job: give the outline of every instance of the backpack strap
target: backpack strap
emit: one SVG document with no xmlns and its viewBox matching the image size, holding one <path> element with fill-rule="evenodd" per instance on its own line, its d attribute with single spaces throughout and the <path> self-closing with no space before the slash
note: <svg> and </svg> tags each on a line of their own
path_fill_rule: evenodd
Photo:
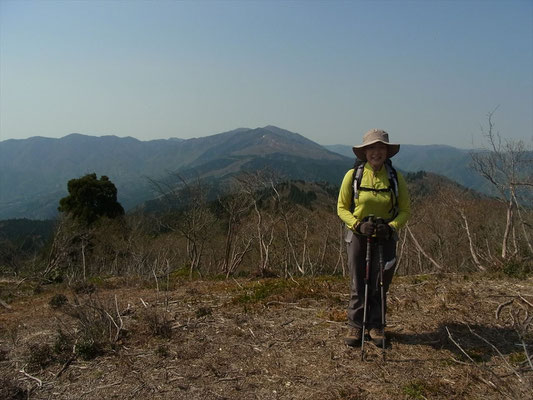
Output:
<svg viewBox="0 0 533 400">
<path fill-rule="evenodd" d="M 385 163 L 386 168 L 389 181 L 389 183 L 391 186 L 391 198 L 392 206 L 390 210 L 393 216 L 392 219 L 396 218 L 398 211 L 398 201 L 399 195 L 398 182 L 398 178 L 396 169 L 392 166 L 392 162 L 388 158 Z"/>
<path fill-rule="evenodd" d="M 390 185 L 391 185 L 395 196 L 396 196 L 397 199 L 399 195 L 398 188 L 398 178 L 396 169 L 392 166 L 392 162 L 388 158 L 385 163 L 386 168 Z"/>
<path fill-rule="evenodd" d="M 356 159 L 355 163 L 353 168 L 354 170 L 352 178 L 352 184 L 353 192 L 352 201 L 350 209 L 352 214 L 355 209 L 355 203 L 359 196 L 359 191 L 364 170 L 365 162 Z"/>
</svg>

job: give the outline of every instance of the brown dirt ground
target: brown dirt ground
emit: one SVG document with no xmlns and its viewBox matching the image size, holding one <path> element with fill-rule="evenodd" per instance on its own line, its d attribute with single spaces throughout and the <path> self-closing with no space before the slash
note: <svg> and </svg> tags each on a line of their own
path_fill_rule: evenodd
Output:
<svg viewBox="0 0 533 400">
<path fill-rule="evenodd" d="M 0 305 L 0 398 L 63 399 L 144 399 L 475 399 L 530 398 L 533 386 L 533 370 L 525 357 L 522 342 L 511 325 L 513 315 L 522 321 L 533 312 L 533 280 L 515 281 L 457 276 L 396 277 L 389 293 L 388 335 L 391 341 L 383 362 L 381 349 L 367 343 L 365 361 L 361 361 L 361 349 L 343 345 L 348 282 L 344 279 L 324 278 L 288 280 L 244 280 L 179 282 L 170 291 L 108 283 L 92 294 L 76 295 L 65 286 L 46 287 L 38 294 L 23 294 L 13 282 L 0 283 L 2 297 L 10 301 L 9 308 Z M 103 304 L 116 322 L 115 295 L 124 326 L 116 342 L 104 353 L 91 360 L 67 357 L 70 361 L 53 354 L 41 365 L 28 364 L 36 345 L 55 345 L 60 329 L 79 336 L 77 321 L 67 309 L 76 307 L 75 297 L 79 304 Z M 57 309 L 50 306 L 50 299 L 59 293 L 67 295 L 68 304 Z M 532 326 L 524 339 L 529 353 L 533 353 Z M 112 343 L 117 328 L 111 327 Z M 172 329 L 155 331 L 162 326 Z"/>
</svg>

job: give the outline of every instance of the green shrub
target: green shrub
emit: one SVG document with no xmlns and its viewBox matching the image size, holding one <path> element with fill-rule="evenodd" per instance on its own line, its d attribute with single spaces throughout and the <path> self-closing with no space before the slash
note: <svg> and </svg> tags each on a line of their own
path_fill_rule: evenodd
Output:
<svg viewBox="0 0 533 400">
<path fill-rule="evenodd" d="M 339 302 L 338 296 L 331 296 L 330 281 L 323 278 L 301 278 L 297 280 L 276 278 L 271 279 L 265 279 L 256 283 L 251 286 L 244 289 L 245 292 L 237 295 L 233 299 L 233 303 L 246 305 L 260 303 L 269 300 L 290 303 L 305 299 L 330 299 L 335 303 Z"/>
<path fill-rule="evenodd" d="M 75 283 L 72 287 L 73 292 L 77 294 L 91 294 L 95 292 L 97 288 L 95 284 L 87 281 L 80 281 Z"/>
<path fill-rule="evenodd" d="M 166 312 L 161 310 L 155 309 L 145 309 L 142 315 L 142 319 L 147 325 L 149 331 L 152 335 L 161 337 L 166 338 L 170 338 L 172 335 L 172 325 L 170 320 Z"/>
<path fill-rule="evenodd" d="M 56 309 L 60 308 L 64 305 L 68 303 L 68 301 L 67 297 L 63 294 L 56 294 L 50 299 L 49 304 L 52 308 Z"/>
<path fill-rule="evenodd" d="M 191 278 L 191 274 L 190 267 L 186 266 L 175 270 L 171 272 L 169 277 L 171 282 L 187 280 Z M 192 277 L 193 279 L 197 279 L 201 277 L 199 273 L 195 268 L 192 273 Z"/>
<path fill-rule="evenodd" d="M 427 390 L 423 382 L 419 380 L 408 383 L 402 387 L 402 389 L 403 394 L 405 394 L 408 398 L 415 399 L 426 399 L 426 394 Z"/>
<path fill-rule="evenodd" d="M 118 318 L 116 315 L 116 306 L 111 300 L 103 301 L 96 296 L 90 296 L 85 299 L 74 298 L 71 306 L 60 309 L 75 320 L 76 324 L 76 333 L 72 335 L 74 340 L 77 340 L 76 353 L 84 359 L 91 359 L 106 352 L 109 348 L 113 348 L 117 339 L 117 330 L 115 325 Z M 57 341 L 68 341 L 68 337 L 61 337 L 61 334 Z M 61 348 L 61 343 L 57 345 Z M 124 331 L 119 332 L 121 335 Z"/>
<path fill-rule="evenodd" d="M 256 284 L 251 287 L 246 289 L 246 292 L 235 297 L 234 296 L 233 303 L 244 304 L 257 303 L 275 295 L 278 295 L 289 288 L 290 288 L 296 285 L 291 281 L 291 282 L 284 280 L 273 279 L 271 280 L 265 280 Z"/>
<path fill-rule="evenodd" d="M 66 362 L 73 355 L 74 341 L 72 338 L 67 335 L 61 330 L 59 330 L 58 335 L 55 340 L 53 350 L 59 361 Z"/>
<path fill-rule="evenodd" d="M 168 346 L 162 344 L 158 346 L 156 350 L 156 354 L 162 358 L 166 358 L 170 356 L 170 352 Z"/>
<path fill-rule="evenodd" d="M 80 356 L 84 360 L 88 361 L 93 359 L 105 353 L 105 350 L 103 344 L 95 341 L 91 339 L 86 339 L 79 342 L 76 347 L 76 354 Z"/>
<path fill-rule="evenodd" d="M 41 369 L 46 367 L 51 364 L 54 360 L 53 351 L 50 345 L 43 343 L 34 343 L 29 346 L 26 359 L 29 368 L 33 370 L 37 369 Z"/>
<path fill-rule="evenodd" d="M 209 307 L 200 307 L 196 312 L 196 317 L 199 318 L 212 314 L 212 309 Z"/>
<path fill-rule="evenodd" d="M 532 266 L 527 261 L 523 261 L 512 259 L 507 261 L 502 270 L 505 275 L 512 278 L 523 279 L 527 277 L 532 271 Z"/>
<path fill-rule="evenodd" d="M 524 352 L 514 352 L 516 353 L 511 353 L 509 356 L 509 360 L 512 364 L 517 365 L 519 365 L 523 363 L 527 360 L 526 356 Z"/>
</svg>

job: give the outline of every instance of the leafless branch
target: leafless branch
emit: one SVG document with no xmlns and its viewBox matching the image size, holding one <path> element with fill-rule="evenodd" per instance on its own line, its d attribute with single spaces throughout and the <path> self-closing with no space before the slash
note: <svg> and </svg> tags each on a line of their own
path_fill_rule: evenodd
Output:
<svg viewBox="0 0 533 400">
<path fill-rule="evenodd" d="M 0 305 L 7 309 L 11 309 L 12 307 L 1 299 L 0 300 Z"/>
<path fill-rule="evenodd" d="M 475 364 L 475 362 L 465 350 L 455 341 L 450 332 L 447 326 L 445 328 L 448 334 L 449 339 L 450 339 L 455 346 L 474 364 Z"/>
<path fill-rule="evenodd" d="M 463 225 L 466 231 L 469 242 L 470 253 L 471 253 L 474 262 L 478 269 L 485 272 L 486 268 L 482 266 L 478 258 L 474 249 L 473 242 L 468 223 L 468 221 L 464 212 L 460 207 L 459 210 L 461 216 L 463 220 Z"/>
<path fill-rule="evenodd" d="M 498 306 L 496 311 L 495 316 L 497 320 L 500 319 L 500 314 L 504 307 L 511 304 L 513 301 L 512 299 L 508 301 L 503 303 Z"/>
<path fill-rule="evenodd" d="M 410 235 L 415 245 L 420 252 L 421 253 L 439 270 L 443 270 L 444 268 L 439 264 L 430 256 L 424 250 L 421 246 L 417 240 L 408 225 L 406 228 Z"/>
<path fill-rule="evenodd" d="M 25 372 L 24 368 L 19 371 L 21 373 L 28 378 L 29 378 L 36 381 L 38 385 L 38 387 L 42 387 L 43 383 L 40 379 L 31 375 L 26 372 Z"/>
</svg>

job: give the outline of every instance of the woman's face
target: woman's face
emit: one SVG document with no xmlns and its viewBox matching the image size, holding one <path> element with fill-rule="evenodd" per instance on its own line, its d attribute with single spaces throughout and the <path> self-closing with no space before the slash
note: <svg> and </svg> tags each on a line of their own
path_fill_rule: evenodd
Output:
<svg viewBox="0 0 533 400">
<path fill-rule="evenodd" d="M 367 160 L 373 169 L 377 171 L 381 168 L 387 158 L 387 145 L 383 144 L 384 143 L 377 142 L 365 148 L 365 153 Z"/>
</svg>

